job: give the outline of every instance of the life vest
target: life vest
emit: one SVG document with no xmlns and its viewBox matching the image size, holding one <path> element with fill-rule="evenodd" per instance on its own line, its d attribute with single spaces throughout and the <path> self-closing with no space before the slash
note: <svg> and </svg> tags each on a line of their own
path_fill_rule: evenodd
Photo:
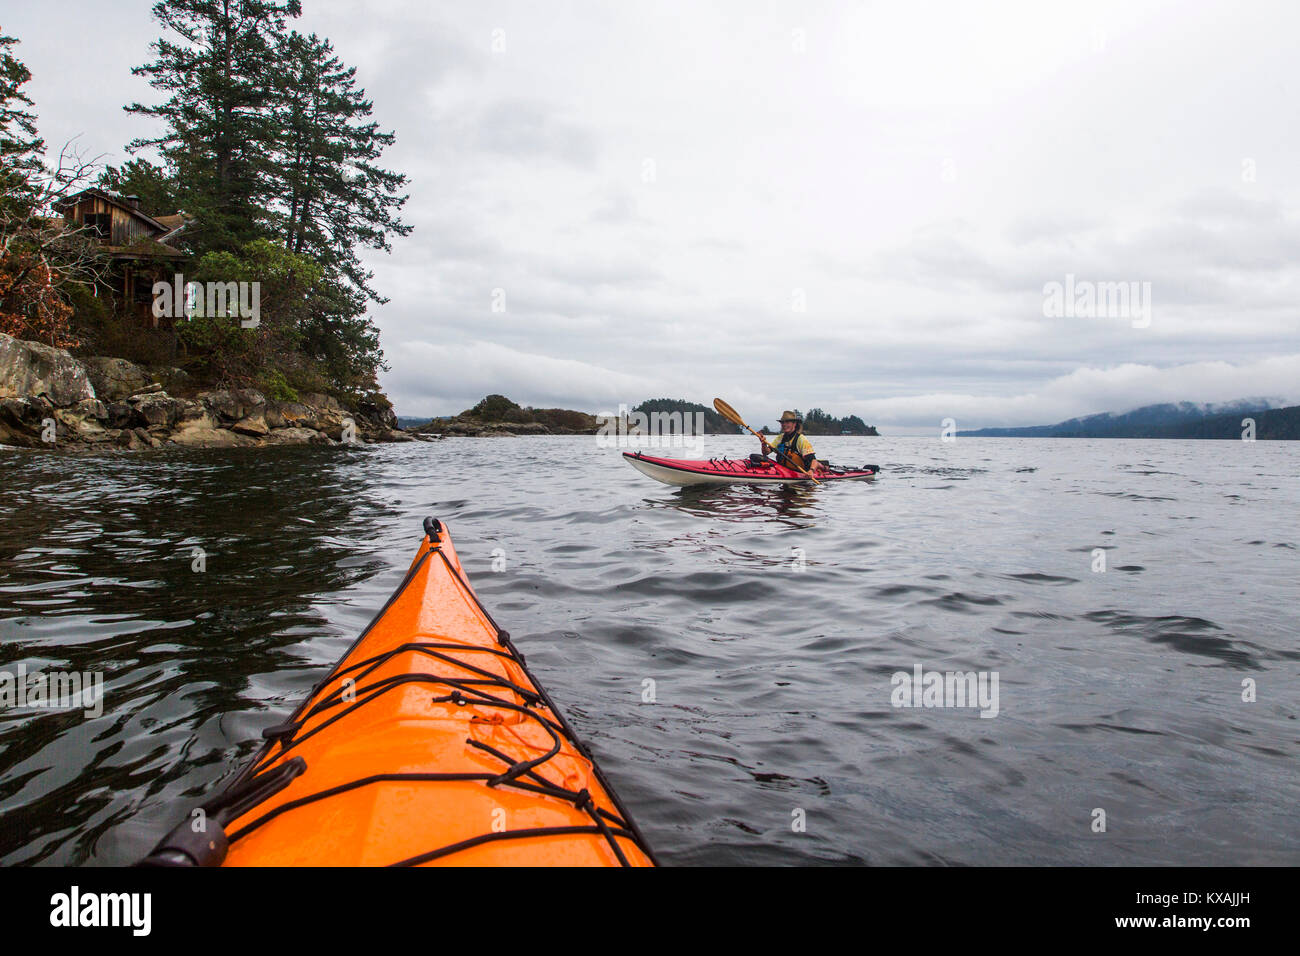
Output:
<svg viewBox="0 0 1300 956">
<path fill-rule="evenodd" d="M 801 428 L 796 426 L 796 430 L 787 436 L 782 432 L 781 441 L 774 447 L 778 463 L 783 464 L 796 460 L 792 457 L 787 459 L 787 454 L 791 453 L 799 455 L 799 459 L 804 467 L 807 467 L 807 455 L 799 451 L 803 434 Z"/>
</svg>

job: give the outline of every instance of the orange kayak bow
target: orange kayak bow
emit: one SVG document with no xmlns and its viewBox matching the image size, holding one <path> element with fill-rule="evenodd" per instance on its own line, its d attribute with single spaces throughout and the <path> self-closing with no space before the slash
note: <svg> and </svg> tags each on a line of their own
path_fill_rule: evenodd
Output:
<svg viewBox="0 0 1300 956">
<path fill-rule="evenodd" d="M 404 580 L 377 617 L 285 723 L 262 732 L 269 743 L 218 797 L 171 832 L 144 863 L 155 865 L 300 866 L 439 865 L 500 866 L 651 866 L 655 862 L 641 835 L 563 716 L 526 668 L 524 658 L 474 595 L 445 528 L 435 519 L 425 519 L 426 535 Z"/>
</svg>

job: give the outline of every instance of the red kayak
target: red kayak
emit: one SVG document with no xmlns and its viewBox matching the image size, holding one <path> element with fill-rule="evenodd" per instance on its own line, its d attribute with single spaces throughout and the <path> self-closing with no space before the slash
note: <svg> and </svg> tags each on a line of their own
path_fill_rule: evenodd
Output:
<svg viewBox="0 0 1300 956">
<path fill-rule="evenodd" d="M 761 484 L 812 483 L 803 474 L 768 460 L 714 458 L 707 460 L 686 460 L 655 457 L 638 452 L 623 452 L 624 459 L 640 472 L 667 484 L 678 485 L 747 483 Z M 874 479 L 879 471 L 878 466 L 866 465 L 858 469 L 833 468 L 815 473 L 817 480 L 821 482 Z"/>
</svg>

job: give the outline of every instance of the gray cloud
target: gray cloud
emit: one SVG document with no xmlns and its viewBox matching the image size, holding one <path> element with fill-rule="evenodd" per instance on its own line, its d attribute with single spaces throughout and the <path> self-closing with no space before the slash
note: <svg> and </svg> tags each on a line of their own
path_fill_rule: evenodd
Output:
<svg viewBox="0 0 1300 956">
<path fill-rule="evenodd" d="M 543 103 L 524 99 L 516 99 L 491 104 L 468 115 L 456 117 L 451 121 L 451 132 L 466 134 L 479 150 L 525 163 L 539 159 L 553 159 L 589 169 L 594 165 L 597 149 L 594 135 L 579 125 L 565 120 Z"/>
</svg>

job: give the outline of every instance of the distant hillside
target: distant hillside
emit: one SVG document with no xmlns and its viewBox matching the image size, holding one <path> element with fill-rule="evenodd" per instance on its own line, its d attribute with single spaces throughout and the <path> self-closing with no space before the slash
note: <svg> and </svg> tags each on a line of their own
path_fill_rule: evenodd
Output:
<svg viewBox="0 0 1300 956">
<path fill-rule="evenodd" d="M 703 412 L 705 432 L 712 434 L 731 434 L 740 433 L 742 429 L 728 421 L 713 408 L 683 400 L 662 398 L 644 401 L 630 410 L 648 415 L 656 412 L 664 414 L 681 413 L 684 421 L 693 420 L 687 417 Z"/>
<path fill-rule="evenodd" d="M 398 428 L 405 429 L 421 425 L 427 424 L 435 420 L 431 417 L 421 417 L 397 416 Z"/>
<path fill-rule="evenodd" d="M 1233 419 L 1236 423 L 1235 437 L 1240 438 L 1242 417 L 1255 417 L 1258 428 L 1264 414 L 1282 403 L 1278 399 L 1254 398 L 1224 403 L 1168 403 L 1145 406 L 1122 414 L 1104 413 L 1069 420 L 1052 425 L 1006 428 L 989 428 L 959 432 L 961 436 L 979 437 L 1144 438 L 1189 437 L 1230 437 L 1224 434 L 1198 434 L 1200 424 L 1223 420 L 1209 430 L 1222 429 L 1223 423 Z M 1259 438 L 1267 437 L 1257 432 Z"/>
<path fill-rule="evenodd" d="M 1290 406 L 1284 408 L 1267 410 L 1244 415 L 1240 412 L 1210 417 L 1194 422 L 1171 426 L 1168 433 L 1157 437 L 1176 438 L 1241 440 L 1243 431 L 1242 420 L 1247 417 L 1255 419 L 1255 439 L 1260 440 L 1300 440 L 1300 406 Z"/>
</svg>

